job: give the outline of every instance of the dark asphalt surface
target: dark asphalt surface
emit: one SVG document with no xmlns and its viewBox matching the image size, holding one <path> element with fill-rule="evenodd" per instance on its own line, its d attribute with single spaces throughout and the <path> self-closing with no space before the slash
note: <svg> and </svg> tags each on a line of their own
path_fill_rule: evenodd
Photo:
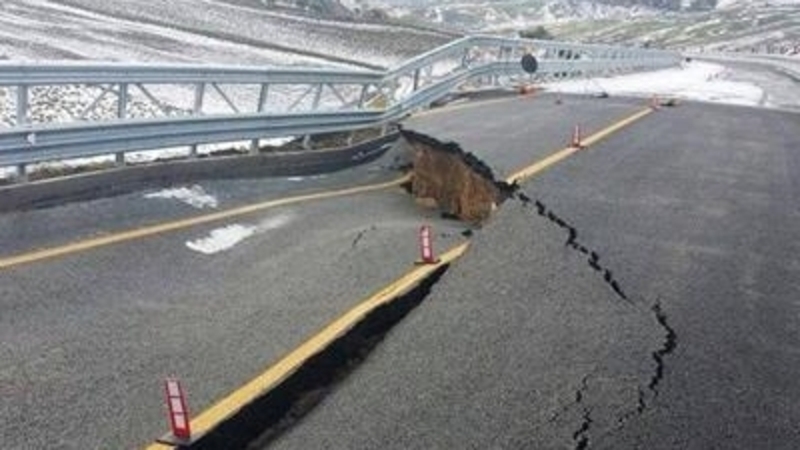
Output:
<svg viewBox="0 0 800 450">
<path fill-rule="evenodd" d="M 192 410 L 199 413 L 217 399 L 243 384 L 330 321 L 412 267 L 417 254 L 416 233 L 421 222 L 433 223 L 438 245 L 445 247 L 460 239 L 461 224 L 441 221 L 435 214 L 421 211 L 401 189 L 310 203 L 263 212 L 217 225 L 208 225 L 0 271 L 0 368 L 2 397 L 0 439 L 3 449 L 64 448 L 139 448 L 167 430 L 160 384 L 171 373 L 184 380 Z M 219 225 L 268 223 L 277 219 L 285 225 L 259 232 L 227 251 L 208 256 L 191 250 L 184 243 L 205 236 Z"/>
<path fill-rule="evenodd" d="M 421 222 L 433 223 L 440 248 L 460 241 L 464 224 L 441 220 L 436 212 L 421 210 L 399 189 L 284 207 L 0 271 L 0 447 L 4 449 L 76 448 L 137 448 L 152 441 L 167 429 L 160 384 L 167 374 L 183 378 L 192 411 L 198 412 L 256 375 L 346 309 L 410 269 L 417 252 L 416 233 Z M 196 183 L 220 202 L 217 208 L 199 210 L 176 200 L 143 198 L 150 191 L 35 210 L 0 214 L 0 255 L 7 256 L 152 224 L 204 214 L 257 201 L 391 179 L 398 174 L 384 170 L 391 161 L 384 160 L 368 166 L 315 178 L 295 179 L 232 180 Z M 512 166 L 537 159 L 541 155 L 563 147 L 570 134 L 558 125 L 564 117 L 538 112 L 562 110 L 550 102 L 511 99 L 517 111 L 536 114 L 550 141 L 537 143 L 535 152 L 516 155 Z M 229 250 L 208 256 L 188 249 L 186 242 L 207 236 L 212 230 L 231 225 L 257 226 L 277 221 L 284 225 L 266 227 Z M 570 106 L 577 118 L 603 114 L 599 107 L 590 111 Z"/>
<path fill-rule="evenodd" d="M 183 183 L 144 190 L 139 192 L 87 201 L 71 202 L 57 206 L 4 213 L 0 213 L 0 255 L 7 256 L 35 249 L 59 245 L 100 235 L 224 210 L 251 203 L 271 200 L 292 196 L 338 189 L 364 184 L 370 184 L 391 181 L 399 176 L 395 170 L 386 170 L 391 161 L 382 159 L 371 164 L 344 171 L 301 177 L 213 180 L 205 180 L 194 183 Z M 163 188 L 180 188 L 198 186 L 204 193 L 216 198 L 217 207 L 198 208 L 174 199 L 159 199 L 145 198 L 149 194 L 159 193 Z"/>
<path fill-rule="evenodd" d="M 587 136 L 646 107 L 647 101 L 640 99 L 573 97 L 564 97 L 562 105 L 556 105 L 554 95 L 537 95 L 528 97 L 514 97 L 480 105 L 471 104 L 453 109 L 413 118 L 404 124 L 407 128 L 424 133 L 429 133 L 441 140 L 453 140 L 489 163 L 500 178 L 570 145 L 575 125 L 580 125 L 582 136 Z"/>
<path fill-rule="evenodd" d="M 579 252 L 563 245 L 568 234 L 518 201 L 506 204 L 475 238 L 469 253 L 442 278 L 425 302 L 394 330 L 369 358 L 306 418 L 269 448 L 328 448 L 745 449 L 796 449 L 800 440 L 800 382 L 800 226 L 800 114 L 688 103 L 657 113 L 533 178 L 522 187 L 577 230 L 579 243 L 596 252 L 629 301 L 621 300 Z M 489 121 L 466 109 L 461 128 L 432 115 L 426 129 L 462 143 L 466 149 L 486 156 L 491 166 L 507 167 L 515 154 L 528 151 L 526 145 L 477 148 Z M 506 116 L 487 112 L 500 136 Z"/>
</svg>

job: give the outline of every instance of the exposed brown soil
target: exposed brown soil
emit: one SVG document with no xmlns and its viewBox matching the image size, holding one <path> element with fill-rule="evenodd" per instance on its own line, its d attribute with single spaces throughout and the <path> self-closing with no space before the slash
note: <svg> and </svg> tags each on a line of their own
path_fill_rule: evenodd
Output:
<svg viewBox="0 0 800 450">
<path fill-rule="evenodd" d="M 497 207 L 501 203 L 513 193 L 517 187 L 495 179 L 494 175 L 488 166 L 472 154 L 464 151 L 458 144 L 451 142 L 442 142 L 429 136 L 409 130 L 401 129 L 401 138 L 412 152 L 413 176 L 411 184 L 411 193 L 420 204 L 441 209 L 444 215 L 455 217 L 466 222 L 477 223 L 485 221 Z"/>
</svg>

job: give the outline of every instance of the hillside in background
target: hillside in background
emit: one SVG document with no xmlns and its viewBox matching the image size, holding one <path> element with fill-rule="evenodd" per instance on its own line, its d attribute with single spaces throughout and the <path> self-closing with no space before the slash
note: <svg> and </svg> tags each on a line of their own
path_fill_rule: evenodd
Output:
<svg viewBox="0 0 800 450">
<path fill-rule="evenodd" d="M 337 0 L 136 0 L 117 1 L 97 0 L 3 0 L 0 4 L 0 59 L 29 60 L 103 60 L 122 61 L 324 66 L 340 65 L 375 68 L 392 66 L 423 51 L 442 45 L 453 38 L 452 34 L 362 17 L 369 7 L 359 10 L 347 8 Z"/>
<path fill-rule="evenodd" d="M 769 53 L 792 53 L 800 41 L 800 0 L 527 0 L 455 0 L 451 1 L 415 0 L 374 0 L 376 5 L 386 9 L 391 16 L 417 19 L 470 32 L 489 32 L 513 35 L 520 31 L 543 25 L 558 39 L 632 45 L 648 45 L 667 48 L 693 50 L 725 50 Z"/>
<path fill-rule="evenodd" d="M 462 33 L 479 32 L 516 36 L 521 31 L 544 26 L 547 36 L 563 40 L 707 51 L 725 50 L 789 54 L 800 50 L 800 0 L 379 0 L 131 0 L 115 2 L 103 0 L 5 0 L 0 3 L 0 59 L 29 60 L 92 60 L 212 63 L 262 65 L 345 66 L 352 67 L 385 68 L 450 41 Z"/>
</svg>

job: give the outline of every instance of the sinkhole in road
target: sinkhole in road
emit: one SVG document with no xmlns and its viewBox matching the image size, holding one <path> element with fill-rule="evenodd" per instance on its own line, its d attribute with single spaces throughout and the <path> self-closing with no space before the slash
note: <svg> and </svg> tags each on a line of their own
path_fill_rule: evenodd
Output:
<svg viewBox="0 0 800 450">
<path fill-rule="evenodd" d="M 468 223 L 479 224 L 487 220 L 500 204 L 513 196 L 517 186 L 496 179 L 492 170 L 487 164 L 471 153 L 466 152 L 455 142 L 442 142 L 430 136 L 400 128 L 401 138 L 396 146 L 406 154 L 400 157 L 406 157 L 412 170 L 412 179 L 406 188 L 419 204 L 432 208 L 438 208 L 444 216 L 459 219 Z"/>
</svg>

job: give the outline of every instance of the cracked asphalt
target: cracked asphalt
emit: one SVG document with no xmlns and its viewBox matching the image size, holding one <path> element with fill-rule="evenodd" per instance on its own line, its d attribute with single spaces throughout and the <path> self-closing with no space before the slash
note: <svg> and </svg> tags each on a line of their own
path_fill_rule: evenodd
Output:
<svg viewBox="0 0 800 450">
<path fill-rule="evenodd" d="M 276 441 L 270 448 L 495 448 L 792 449 L 799 440 L 800 388 L 793 375 L 800 371 L 800 266 L 798 114 L 688 103 L 659 112 L 536 176 L 521 187 L 529 201 L 509 200 L 474 237 L 469 253 L 444 275 L 425 302 L 389 333 L 385 341 L 311 413 Z M 129 448 L 143 445 L 166 430 L 160 386 L 164 375 L 181 375 L 190 393 L 190 408 L 197 412 L 247 380 L 349 306 L 404 272 L 416 256 L 415 233 L 421 221 L 433 222 L 441 247 L 459 240 L 463 225 L 417 207 L 399 189 L 288 207 L 2 271 L 0 277 L 0 438 L 3 448 Z M 641 108 L 641 100 L 569 98 L 560 107 L 541 95 L 413 118 L 406 127 L 458 142 L 503 175 L 565 146 L 576 121 L 590 132 Z M 142 193 L 0 216 L 4 255 L 192 214 L 186 205 L 142 199 Z M 227 207 L 301 191 L 345 186 L 365 179 L 383 181 L 387 175 L 373 167 L 297 184 L 286 179 L 201 183 Z M 188 250 L 184 243 L 230 223 L 258 223 L 278 215 L 293 217 L 288 226 L 253 236 L 229 251 L 208 257 Z"/>
<path fill-rule="evenodd" d="M 476 236 L 468 254 L 448 271 L 421 305 L 399 324 L 356 371 L 300 423 L 268 447 L 280 449 L 312 448 L 707 449 L 795 449 L 800 441 L 800 387 L 795 378 L 800 369 L 800 185 L 800 115 L 785 112 L 687 103 L 675 108 L 667 108 L 536 176 L 521 186 L 527 202 L 509 201 Z M 486 111 L 464 110 L 416 127 L 438 137 L 453 139 L 501 171 L 535 146 L 535 135 L 493 145 L 484 136 Z M 492 134 L 522 133 L 507 120 L 494 114 Z M 629 301 L 622 298 L 604 276 L 607 269 Z M 565 224 L 540 214 L 536 200 Z M 568 245 L 571 227 L 577 235 L 574 245 Z"/>
</svg>

